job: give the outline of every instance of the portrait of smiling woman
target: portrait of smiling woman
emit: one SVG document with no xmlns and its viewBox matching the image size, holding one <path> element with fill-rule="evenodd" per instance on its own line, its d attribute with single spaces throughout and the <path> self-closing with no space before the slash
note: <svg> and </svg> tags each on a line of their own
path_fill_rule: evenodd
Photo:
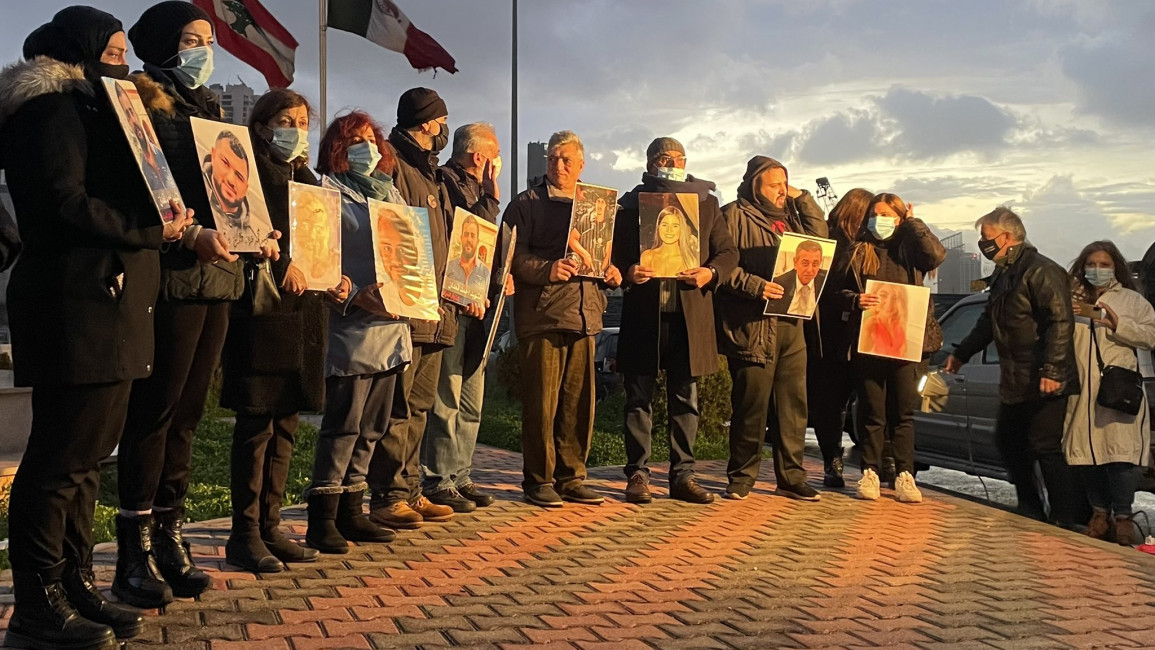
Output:
<svg viewBox="0 0 1155 650">
<path fill-rule="evenodd" d="M 683 271 L 699 266 L 699 240 L 696 209 L 698 204 L 693 201 L 684 201 L 680 195 L 662 194 L 643 194 L 640 204 L 640 216 L 642 233 L 652 229 L 652 237 L 642 237 L 642 241 L 650 240 L 649 247 L 642 250 L 639 263 L 653 271 L 653 277 L 675 277 Z M 691 208 L 688 213 L 685 205 Z"/>
</svg>

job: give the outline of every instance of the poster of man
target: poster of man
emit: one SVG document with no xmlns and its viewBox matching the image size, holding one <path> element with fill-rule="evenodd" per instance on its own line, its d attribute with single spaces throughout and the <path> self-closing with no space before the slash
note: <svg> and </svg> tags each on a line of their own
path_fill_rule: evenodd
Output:
<svg viewBox="0 0 1155 650">
<path fill-rule="evenodd" d="M 868 280 L 865 287 L 866 293 L 878 296 L 879 304 L 863 312 L 858 344 L 858 353 L 917 362 L 921 360 L 931 290 L 927 287 Z"/>
<path fill-rule="evenodd" d="M 140 99 L 138 90 L 132 82 L 104 77 L 102 81 L 118 117 L 145 181 L 152 195 L 159 214 L 164 224 L 174 219 L 172 204 L 175 200 L 179 209 L 183 210 L 183 202 L 168 163 L 158 141 L 150 119 Z"/>
<path fill-rule="evenodd" d="M 790 318 L 811 319 L 814 313 L 832 263 L 836 245 L 834 240 L 820 238 L 788 232 L 783 234 L 775 262 L 773 282 L 783 287 L 784 292 L 782 298 L 767 300 L 764 314 Z"/>
<path fill-rule="evenodd" d="M 641 244 L 640 266 L 649 268 L 657 278 L 675 278 L 683 271 L 700 266 L 698 196 L 692 193 L 640 193 L 639 198 L 639 237 Z"/>
<path fill-rule="evenodd" d="M 615 189 L 580 183 L 576 185 L 568 244 L 570 252 L 568 257 L 580 267 L 575 275 L 602 278 L 610 264 L 612 252 L 612 238 L 617 208 L 618 191 Z"/>
<path fill-rule="evenodd" d="M 247 127 L 234 125 L 193 117 L 190 121 L 216 228 L 229 241 L 231 253 L 259 253 L 261 245 L 266 243 L 273 230 L 265 201 L 264 194 L 255 166 L 252 144 Z"/>
<path fill-rule="evenodd" d="M 339 190 L 289 181 L 290 228 L 290 254 L 292 262 L 305 276 L 307 290 L 324 291 L 339 285 L 341 277 L 341 213 L 340 194 Z"/>
<path fill-rule="evenodd" d="M 377 281 L 381 284 L 380 293 L 386 309 L 395 316 L 434 321 L 440 320 L 431 235 L 427 209 L 370 200 L 370 222 L 373 234 Z"/>
<path fill-rule="evenodd" d="M 443 282 L 442 297 L 459 305 L 467 306 L 477 303 L 484 307 L 488 293 L 492 266 L 490 255 L 496 244 L 497 226 L 459 207 L 455 209 L 454 223 L 450 241 L 449 257 Z"/>
<path fill-rule="evenodd" d="M 503 263 L 499 269 L 500 275 L 497 284 L 504 289 L 498 292 L 496 305 L 491 309 L 489 314 L 490 322 L 486 345 L 482 359 L 482 365 L 487 364 L 499 328 L 501 324 L 503 310 L 506 300 L 506 288 L 510 275 L 513 255 L 516 247 L 517 237 L 517 226 L 510 227 L 503 225 L 503 243 L 505 250 Z"/>
</svg>

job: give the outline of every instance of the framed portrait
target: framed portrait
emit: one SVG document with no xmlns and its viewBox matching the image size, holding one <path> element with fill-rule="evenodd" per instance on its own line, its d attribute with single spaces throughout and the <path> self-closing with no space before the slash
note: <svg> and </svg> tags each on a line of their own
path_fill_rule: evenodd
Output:
<svg viewBox="0 0 1155 650">
<path fill-rule="evenodd" d="M 381 284 L 380 293 L 386 309 L 393 315 L 423 320 L 436 321 L 441 320 L 438 311 L 439 297 L 436 284 L 433 251 L 428 209 L 369 199 L 370 223 L 373 236 L 377 283 Z"/>
<path fill-rule="evenodd" d="M 931 290 L 927 287 L 868 280 L 865 287 L 866 293 L 878 296 L 880 301 L 878 305 L 863 312 L 857 348 L 858 353 L 916 362 L 921 360 Z"/>
<path fill-rule="evenodd" d="M 461 208 L 455 208 L 455 214 L 441 296 L 448 301 L 464 306 L 478 303 L 484 307 L 489 291 L 489 284 L 493 266 L 497 236 L 497 226 Z"/>
<path fill-rule="evenodd" d="M 656 278 L 673 278 L 683 271 L 700 266 L 699 197 L 694 193 L 639 193 L 639 236 L 641 252 L 639 265 L 651 270 Z"/>
<path fill-rule="evenodd" d="M 784 288 L 783 298 L 767 301 L 763 314 L 789 318 L 812 319 L 833 261 L 836 245 L 835 240 L 788 232 L 783 234 L 775 261 L 773 281 Z"/>
<path fill-rule="evenodd" d="M 611 262 L 613 234 L 617 208 L 618 190 L 579 182 L 576 186 L 568 242 L 568 257 L 579 267 L 576 275 L 590 277 L 603 278 Z"/>
<path fill-rule="evenodd" d="M 305 275 L 307 290 L 325 291 L 338 285 L 341 280 L 341 205 L 340 192 L 334 189 L 289 181 L 290 246 L 289 251 L 293 264 Z"/>
<path fill-rule="evenodd" d="M 505 252 L 498 285 L 503 288 L 498 293 L 497 304 L 488 312 L 487 317 L 492 319 L 490 324 L 483 356 L 481 362 L 483 367 L 488 361 L 501 319 L 506 299 L 504 287 L 510 275 L 513 255 L 517 241 L 517 227 L 504 226 L 506 235 L 504 243 Z"/>
<path fill-rule="evenodd" d="M 183 215 L 184 204 L 168 163 L 158 141 L 154 128 L 141 100 L 136 86 L 130 81 L 102 77 L 102 82 L 120 122 L 140 171 L 150 192 L 162 222 L 167 223 L 179 215 L 173 213 L 172 202 L 176 202 Z"/>
<path fill-rule="evenodd" d="M 259 252 L 260 246 L 268 240 L 273 230 L 259 176 L 257 172 L 249 130 L 245 127 L 193 117 L 190 120 L 206 189 L 216 228 L 228 239 L 230 251 L 236 253 Z"/>
</svg>

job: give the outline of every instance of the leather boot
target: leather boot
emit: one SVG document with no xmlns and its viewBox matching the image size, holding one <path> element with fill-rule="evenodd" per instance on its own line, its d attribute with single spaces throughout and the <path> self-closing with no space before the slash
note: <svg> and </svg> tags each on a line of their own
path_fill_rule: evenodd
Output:
<svg viewBox="0 0 1155 650">
<path fill-rule="evenodd" d="M 343 554 L 348 553 L 348 541 L 337 528 L 336 522 L 338 510 L 343 493 L 318 493 L 314 492 L 308 496 L 307 501 L 308 526 L 306 534 L 306 544 L 311 547 L 323 553 L 332 554 Z"/>
<path fill-rule="evenodd" d="M 112 593 L 121 601 L 142 609 L 155 609 L 162 608 L 173 601 L 172 590 L 162 577 L 153 554 L 151 540 L 154 523 L 152 515 L 129 517 L 118 515 L 116 519 L 118 553 L 115 578 L 112 587 Z"/>
<path fill-rule="evenodd" d="M 354 492 L 345 492 L 339 495 L 339 501 L 336 516 L 336 529 L 343 538 L 354 542 L 377 543 L 388 543 L 394 540 L 397 535 L 393 531 L 376 525 L 369 520 L 363 509 L 363 500 L 365 489 Z"/>
<path fill-rule="evenodd" d="M 111 627 L 117 639 L 127 639 L 139 635 L 143 625 L 143 618 L 139 610 L 107 601 L 95 585 L 95 580 L 90 561 L 81 566 L 77 563 L 67 562 L 62 579 L 62 585 L 69 601 L 80 615 L 93 622 Z"/>
<path fill-rule="evenodd" d="M 276 557 L 272 555 L 261 539 L 258 530 L 251 529 L 238 530 L 234 527 L 226 543 L 226 559 L 228 563 L 254 573 L 277 573 L 285 570 L 284 564 Z"/>
<path fill-rule="evenodd" d="M 172 590 L 174 596 L 184 598 L 195 598 L 212 587 L 212 579 L 208 574 L 196 567 L 189 552 L 189 544 L 183 538 L 184 509 L 179 507 L 155 514 L 156 525 L 153 543 L 153 552 L 161 574 Z"/>
<path fill-rule="evenodd" d="M 823 482 L 825 487 L 836 488 L 845 488 L 843 453 L 843 449 L 840 448 L 837 455 L 825 464 Z"/>
<path fill-rule="evenodd" d="M 4 646 L 12 648 L 64 649 L 77 650 L 110 650 L 117 646 L 113 629 L 106 625 L 95 622 L 81 616 L 69 601 L 62 583 L 64 561 L 54 566 L 38 572 L 13 571 L 13 588 L 15 603 L 5 638 Z"/>
</svg>

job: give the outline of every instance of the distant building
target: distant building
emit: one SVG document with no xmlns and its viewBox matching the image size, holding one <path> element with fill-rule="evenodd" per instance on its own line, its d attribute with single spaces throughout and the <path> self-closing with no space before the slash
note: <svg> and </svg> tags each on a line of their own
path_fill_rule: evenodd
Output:
<svg viewBox="0 0 1155 650">
<path fill-rule="evenodd" d="M 545 176 L 547 168 L 546 153 L 546 143 L 538 142 L 529 142 L 527 146 L 526 173 L 527 187 L 533 179 Z"/>
<path fill-rule="evenodd" d="M 251 114 L 252 108 L 257 98 L 253 89 L 238 79 L 239 83 L 226 85 L 216 84 L 210 85 L 210 90 L 217 94 L 220 99 L 225 115 L 225 120 L 230 123 L 240 125 L 247 125 Z"/>
<path fill-rule="evenodd" d="M 970 286 L 973 281 L 983 277 L 981 258 L 977 253 L 967 252 L 961 233 L 955 233 L 943 239 L 942 243 L 946 249 L 946 259 L 938 269 L 937 288 L 938 293 L 951 294 L 965 294 L 974 293 Z"/>
</svg>

